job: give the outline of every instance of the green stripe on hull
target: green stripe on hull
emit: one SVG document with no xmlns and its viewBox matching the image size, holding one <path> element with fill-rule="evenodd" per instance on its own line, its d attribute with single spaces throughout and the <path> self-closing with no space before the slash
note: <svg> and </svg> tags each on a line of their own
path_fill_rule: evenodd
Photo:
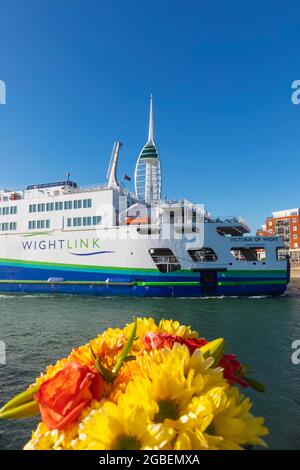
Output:
<svg viewBox="0 0 300 470">
<path fill-rule="evenodd" d="M 130 282 L 118 282 L 108 281 L 110 282 L 102 281 L 56 281 L 34 280 L 0 280 L 0 284 L 28 284 L 59 285 L 112 285 L 140 286 L 144 287 L 149 286 L 199 286 L 200 282 L 197 281 L 193 282 L 185 282 L 179 281 L 169 282 L 161 281 L 151 282 L 153 281 L 145 282 L 140 282 L 136 281 Z"/>
<path fill-rule="evenodd" d="M 76 264 L 54 263 L 39 261 L 32 261 L 0 258 L 0 265 L 5 266 L 45 269 L 51 269 L 69 271 L 75 270 L 92 273 L 106 273 L 131 274 L 141 274 L 158 275 L 166 277 L 171 276 L 177 276 L 179 277 L 183 276 L 196 277 L 200 273 L 187 269 L 183 269 L 168 273 L 162 273 L 156 268 L 144 268 L 124 267 L 102 266 L 83 265 Z M 274 276 L 274 278 L 284 277 L 288 274 L 286 270 L 265 270 L 261 269 L 253 270 L 236 270 L 232 269 L 225 272 L 219 272 L 218 277 L 221 283 L 226 282 L 226 277 L 233 277 L 235 276 L 239 277 L 244 276 L 257 278 L 267 276 Z M 236 281 L 227 281 L 231 283 Z M 224 282 L 220 280 L 224 278 Z"/>
<path fill-rule="evenodd" d="M 245 281 L 241 280 L 242 281 L 226 281 L 218 282 L 219 287 L 220 286 L 235 286 L 246 285 L 244 286 L 251 285 L 267 285 L 282 284 L 286 284 L 288 283 L 284 280 L 279 280 L 276 279 L 272 280 L 254 280 L 248 281 L 250 280 Z"/>
<path fill-rule="evenodd" d="M 136 284 L 139 286 L 198 286 L 200 285 L 200 281 L 190 281 L 192 282 L 186 281 L 187 282 L 181 281 L 168 282 L 162 281 L 148 281 L 143 282 L 137 282 Z"/>
<path fill-rule="evenodd" d="M 287 270 L 261 270 L 263 269 L 255 270 L 236 270 L 232 269 L 222 273 L 218 273 L 218 278 L 235 277 L 233 276 L 239 277 L 242 275 L 249 276 L 247 277 L 256 276 L 262 276 L 277 275 L 278 277 L 285 276 L 286 276 L 287 272 Z"/>
</svg>

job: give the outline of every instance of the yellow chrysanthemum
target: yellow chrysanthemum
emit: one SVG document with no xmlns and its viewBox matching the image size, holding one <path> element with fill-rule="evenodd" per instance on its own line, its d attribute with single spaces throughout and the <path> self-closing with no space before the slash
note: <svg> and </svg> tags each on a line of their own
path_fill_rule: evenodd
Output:
<svg viewBox="0 0 300 470">
<path fill-rule="evenodd" d="M 218 447 L 220 449 L 241 449 L 245 445 L 266 445 L 260 437 L 268 434 L 267 428 L 263 426 L 264 422 L 264 418 L 255 418 L 250 412 L 252 405 L 249 398 L 245 398 L 236 387 L 230 387 L 226 390 L 217 386 L 206 393 L 205 397 L 212 403 L 214 417 L 209 427 L 206 432 L 213 436 L 218 436 L 223 438 Z"/>
<path fill-rule="evenodd" d="M 227 387 L 219 369 L 211 369 L 212 359 L 204 359 L 200 351 L 196 351 L 191 357 L 187 347 L 176 343 L 172 350 L 168 349 L 156 350 L 137 359 L 140 366 L 143 371 L 143 376 L 135 376 L 128 385 L 124 397 L 129 406 L 133 406 L 138 396 L 150 419 L 148 428 L 156 441 L 160 440 L 161 434 L 168 435 L 169 439 L 167 446 L 171 445 L 171 441 L 176 441 L 182 433 L 187 431 L 191 432 L 196 429 L 205 429 L 209 425 L 213 418 L 212 412 L 213 408 L 209 401 L 197 396 L 197 390 L 200 382 L 203 388 L 212 378 L 212 383 Z M 208 448 L 206 442 L 203 447 Z"/>
<path fill-rule="evenodd" d="M 93 410 L 82 422 L 79 427 L 79 438 L 73 441 L 72 449 L 79 450 L 131 450 L 150 449 L 155 448 L 155 442 L 151 435 L 147 429 L 147 415 L 145 410 L 136 405 L 130 406 L 121 396 L 117 405 L 109 401 L 104 402 L 103 406 L 97 410 Z"/>
<path fill-rule="evenodd" d="M 24 450 L 70 450 L 72 440 L 77 436 L 78 424 L 73 425 L 64 431 L 54 430 L 49 430 L 45 424 L 41 422 L 38 426 L 36 430 L 32 433 L 32 437 L 30 441 L 25 445 Z"/>
<path fill-rule="evenodd" d="M 157 330 L 159 333 L 163 333 L 170 334 L 177 336 L 180 336 L 184 338 L 191 338 L 189 339 L 197 338 L 199 335 L 197 331 L 193 331 L 190 326 L 185 325 L 181 325 L 178 321 L 162 319 L 159 323 Z M 147 331 L 151 331 L 153 330 L 149 330 Z"/>
<path fill-rule="evenodd" d="M 212 368 L 213 358 L 208 358 L 204 359 L 200 349 L 195 350 L 192 356 L 187 347 L 178 343 L 175 343 L 172 350 L 168 348 L 153 350 L 138 357 L 136 361 L 136 366 L 139 370 L 141 374 L 151 379 L 158 369 L 157 365 L 162 366 L 161 370 L 175 374 L 179 373 L 186 378 L 188 377 L 194 389 L 196 394 L 203 393 L 206 388 L 214 386 L 222 382 L 223 386 L 227 386 L 223 378 L 222 368 Z"/>
</svg>

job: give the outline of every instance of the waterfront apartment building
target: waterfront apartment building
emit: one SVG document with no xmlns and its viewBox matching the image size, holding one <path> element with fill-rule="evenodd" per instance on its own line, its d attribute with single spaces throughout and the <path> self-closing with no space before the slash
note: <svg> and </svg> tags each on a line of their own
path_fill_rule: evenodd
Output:
<svg viewBox="0 0 300 470">
<path fill-rule="evenodd" d="M 280 236 L 284 242 L 286 250 L 290 256 L 292 263 L 300 263 L 300 208 L 279 211 L 272 212 L 272 216 L 266 218 L 266 222 L 257 231 L 257 236 Z"/>
</svg>

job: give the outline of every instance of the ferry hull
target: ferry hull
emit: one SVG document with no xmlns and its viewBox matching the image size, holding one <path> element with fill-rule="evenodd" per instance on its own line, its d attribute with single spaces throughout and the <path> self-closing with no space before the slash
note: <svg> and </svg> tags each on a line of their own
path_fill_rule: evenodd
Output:
<svg viewBox="0 0 300 470">
<path fill-rule="evenodd" d="M 102 296 L 126 296 L 149 297 L 204 297 L 227 296 L 271 296 L 280 295 L 285 292 L 288 281 L 286 272 L 281 270 L 263 271 L 244 271 L 233 270 L 225 272 L 216 272 L 214 281 L 207 282 L 203 276 L 204 271 L 174 274 L 170 273 L 166 274 L 158 273 L 150 275 L 138 270 L 134 272 L 114 269 L 110 272 L 107 268 L 102 272 L 91 272 L 83 270 L 49 267 L 43 266 L 43 268 L 8 265 L 0 267 L 0 292 L 7 293 L 48 293 Z"/>
</svg>

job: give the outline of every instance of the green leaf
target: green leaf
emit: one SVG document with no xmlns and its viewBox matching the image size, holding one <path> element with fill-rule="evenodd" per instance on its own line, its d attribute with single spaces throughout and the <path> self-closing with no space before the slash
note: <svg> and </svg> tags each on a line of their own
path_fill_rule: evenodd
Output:
<svg viewBox="0 0 300 470">
<path fill-rule="evenodd" d="M 35 394 L 38 390 L 39 388 L 38 384 L 30 387 L 26 390 L 17 395 L 5 404 L 0 410 L 0 414 L 4 413 L 3 412 L 29 402 L 32 401 Z"/>
<path fill-rule="evenodd" d="M 108 369 L 103 365 L 99 357 L 98 357 L 95 363 L 96 370 L 101 374 L 107 383 L 112 383 L 114 380 L 116 376 Z"/>
<path fill-rule="evenodd" d="M 265 393 L 265 388 L 264 384 L 261 383 L 257 381 L 247 377 L 243 377 L 248 383 L 251 388 L 259 392 L 264 393 Z"/>
<path fill-rule="evenodd" d="M 127 340 L 125 345 L 118 358 L 117 362 L 112 371 L 112 372 L 116 376 L 119 371 L 124 361 L 131 349 L 134 342 L 136 335 L 137 325 L 137 321 L 135 318 L 133 328 L 129 337 Z"/>
<path fill-rule="evenodd" d="M 1 410 L 0 415 L 0 419 L 17 419 L 26 418 L 38 415 L 39 413 L 39 407 L 37 402 L 33 400 L 19 406 L 13 407 L 15 408 L 10 408 L 5 411 Z"/>
</svg>

